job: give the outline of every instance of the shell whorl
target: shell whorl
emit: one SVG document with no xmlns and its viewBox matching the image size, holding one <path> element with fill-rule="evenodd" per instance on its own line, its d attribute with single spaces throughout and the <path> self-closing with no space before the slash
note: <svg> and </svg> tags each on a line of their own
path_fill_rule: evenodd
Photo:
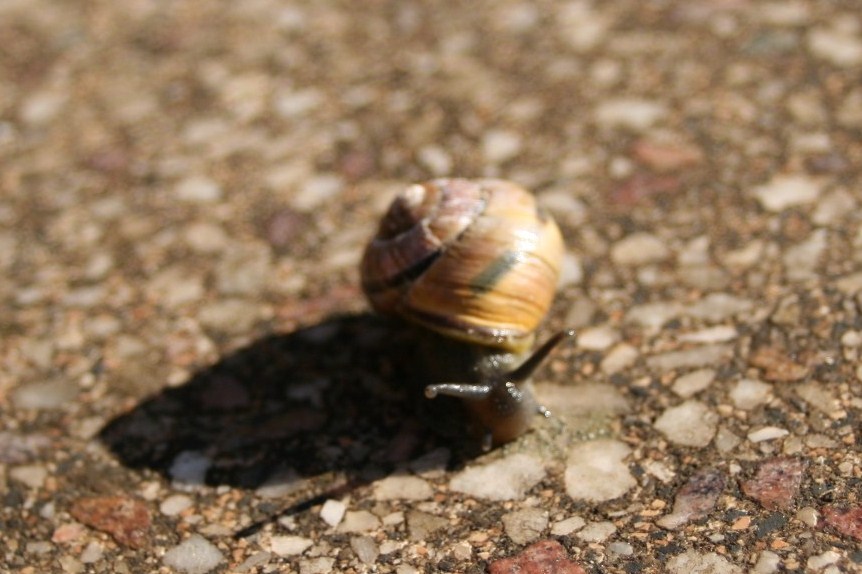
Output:
<svg viewBox="0 0 862 574">
<path fill-rule="evenodd" d="M 532 194 L 512 183 L 501 180 L 442 179 L 409 186 L 395 199 L 381 222 L 378 232 L 366 249 L 361 266 L 363 288 L 374 308 L 381 312 L 398 315 L 446 335 L 485 345 L 519 350 L 530 345 L 536 328 L 547 312 L 555 291 L 563 252 L 562 238 L 556 224 L 539 210 Z"/>
</svg>

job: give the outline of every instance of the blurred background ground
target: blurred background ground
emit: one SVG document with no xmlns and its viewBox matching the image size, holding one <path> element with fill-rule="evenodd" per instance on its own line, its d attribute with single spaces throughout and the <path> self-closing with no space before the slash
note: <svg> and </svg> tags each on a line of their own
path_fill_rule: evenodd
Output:
<svg viewBox="0 0 862 574">
<path fill-rule="evenodd" d="M 0 521 L 4 535 L 0 570 L 12 572 L 485 572 L 535 566 L 549 553 L 566 572 L 686 572 L 855 571 L 862 562 L 862 362 L 862 168 L 862 22 L 856 0 L 763 2 L 732 0 L 657 1 L 211 2 L 3 0 L 0 4 L 0 416 Z M 397 388 L 397 327 L 369 315 L 357 284 L 357 259 L 387 201 L 406 183 L 444 175 L 508 177 L 534 190 L 561 224 L 569 249 L 559 294 L 541 337 L 565 325 L 582 331 L 578 345 L 560 352 L 539 377 L 539 393 L 557 415 L 517 442 L 483 457 L 470 457 L 417 425 Z"/>
</svg>

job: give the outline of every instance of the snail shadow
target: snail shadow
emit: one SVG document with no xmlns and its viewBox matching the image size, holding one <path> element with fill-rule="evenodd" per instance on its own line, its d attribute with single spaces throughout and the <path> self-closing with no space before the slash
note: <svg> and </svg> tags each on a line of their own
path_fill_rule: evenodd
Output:
<svg viewBox="0 0 862 574">
<path fill-rule="evenodd" d="M 352 485 L 371 480 L 446 443 L 431 434 L 413 413 L 400 369 L 405 355 L 404 328 L 369 314 L 334 318 L 294 332 L 265 336 L 194 374 L 184 385 L 165 389 L 107 424 L 98 436 L 126 467 L 153 470 L 172 480 L 182 481 L 197 473 L 199 482 L 252 489 L 283 480 L 339 475 Z"/>
</svg>

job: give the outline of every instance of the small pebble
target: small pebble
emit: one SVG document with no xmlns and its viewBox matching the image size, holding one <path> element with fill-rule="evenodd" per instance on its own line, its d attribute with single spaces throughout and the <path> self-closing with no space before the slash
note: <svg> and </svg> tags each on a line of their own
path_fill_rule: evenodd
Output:
<svg viewBox="0 0 862 574">
<path fill-rule="evenodd" d="M 717 414 L 708 408 L 705 404 L 695 400 L 688 400 L 680 405 L 666 409 L 654 424 L 655 428 L 661 432 L 672 442 L 683 446 L 704 447 L 708 445 L 715 435 L 719 418 Z"/>
<path fill-rule="evenodd" d="M 25 547 L 26 552 L 29 554 L 34 554 L 38 555 L 47 554 L 53 551 L 54 545 L 47 541 L 27 541 Z"/>
<path fill-rule="evenodd" d="M 244 560 L 243 562 L 236 566 L 235 571 L 241 574 L 255 570 L 255 569 L 268 563 L 272 558 L 272 553 L 265 551 L 258 551 L 253 554 Z"/>
<path fill-rule="evenodd" d="M 782 457 L 766 460 L 760 464 L 754 477 L 741 483 L 741 489 L 748 496 L 756 500 L 767 510 L 780 510 L 790 508 L 798 494 L 807 464 L 806 460 L 790 457 Z"/>
<path fill-rule="evenodd" d="M 532 456 L 518 453 L 482 466 L 476 466 L 470 467 L 455 475 L 450 482 L 450 489 L 455 492 L 460 492 L 474 497 L 492 500 L 512 500 L 524 498 L 526 492 L 545 477 L 545 469 L 540 460 Z"/>
<path fill-rule="evenodd" d="M 807 506 L 799 509 L 796 513 L 795 517 L 801 522 L 807 526 L 813 528 L 817 526 L 819 518 L 819 513 L 814 507 Z"/>
<path fill-rule="evenodd" d="M 222 199 L 222 189 L 216 182 L 209 178 L 201 176 L 191 176 L 177 183 L 175 190 L 175 195 L 180 200 L 192 203 L 213 203 Z"/>
<path fill-rule="evenodd" d="M 170 567 L 189 574 L 205 574 L 214 569 L 225 560 L 222 554 L 216 546 L 198 534 L 194 534 L 185 541 L 167 551 L 163 557 L 163 562 Z"/>
<path fill-rule="evenodd" d="M 380 520 L 373 514 L 365 510 L 349 511 L 345 513 L 343 522 L 338 525 L 338 532 L 354 533 L 358 533 L 376 530 L 380 525 Z"/>
<path fill-rule="evenodd" d="M 844 536 L 848 536 L 854 538 L 858 541 L 862 541 L 862 506 L 858 506 L 846 508 L 827 506 L 822 509 L 822 513 L 825 524 Z"/>
<path fill-rule="evenodd" d="M 603 542 L 616 532 L 616 526 L 610 521 L 588 523 L 584 528 L 577 532 L 576 536 L 585 542 L 590 543 L 594 543 Z"/>
<path fill-rule="evenodd" d="M 374 497 L 378 500 L 425 500 L 431 498 L 433 494 L 433 490 L 429 484 L 423 479 L 413 476 L 393 475 L 378 481 L 374 484 Z"/>
<path fill-rule="evenodd" d="M 668 529 L 675 529 L 691 521 L 703 519 L 713 511 L 726 484 L 724 473 L 716 469 L 705 469 L 695 473 L 676 494 L 673 511 L 656 522 L 660 527 Z"/>
<path fill-rule="evenodd" d="M 815 28 L 808 33 L 807 42 L 808 48 L 814 56 L 836 66 L 843 67 L 849 67 L 862 65 L 862 39 L 858 34 L 836 28 Z"/>
<path fill-rule="evenodd" d="M 548 527 L 548 515 L 547 511 L 536 508 L 526 508 L 511 512 L 502 516 L 502 520 L 505 531 L 511 540 L 517 544 L 525 544 L 533 541 L 540 537 Z"/>
<path fill-rule="evenodd" d="M 701 553 L 694 550 L 689 550 L 681 554 L 674 556 L 668 560 L 666 567 L 669 574 L 688 574 L 697 573 L 722 574 L 742 574 L 743 570 L 730 562 L 724 557 L 716 553 Z"/>
<path fill-rule="evenodd" d="M 687 373 L 677 378 L 674 382 L 672 388 L 675 393 L 684 398 L 688 398 L 709 387 L 715 379 L 716 373 L 715 369 L 700 369 Z"/>
<path fill-rule="evenodd" d="M 736 383 L 730 392 L 730 397 L 735 407 L 744 410 L 750 410 L 764 403 L 769 399 L 771 392 L 771 386 L 758 380 L 750 379 L 742 379 Z"/>
<path fill-rule="evenodd" d="M 23 409 L 46 410 L 60 409 L 77 397 L 79 390 L 77 385 L 72 381 L 65 379 L 30 383 L 17 388 L 12 393 L 12 400 L 16 407 Z"/>
<path fill-rule="evenodd" d="M 627 323 L 632 323 L 643 327 L 651 331 L 656 331 L 669 321 L 683 314 L 685 310 L 684 306 L 676 302 L 655 302 L 635 306 L 629 309 L 625 318 Z"/>
<path fill-rule="evenodd" d="M 350 543 L 351 548 L 356 554 L 360 561 L 366 564 L 373 564 L 377 559 L 380 554 L 378 546 L 375 542 L 374 539 L 368 536 L 359 536 L 351 538 Z"/>
<path fill-rule="evenodd" d="M 453 545 L 452 550 L 452 556 L 456 559 L 460 561 L 464 561 L 472 559 L 473 554 L 473 549 L 470 543 L 466 541 L 463 541 Z"/>
<path fill-rule="evenodd" d="M 634 547 L 630 544 L 626 542 L 620 541 L 615 541 L 608 544 L 607 549 L 608 553 L 613 555 L 620 556 L 632 556 L 634 553 Z"/>
<path fill-rule="evenodd" d="M 418 161 L 435 176 L 439 177 L 451 174 L 453 160 L 451 156 L 444 148 L 434 145 L 427 145 L 420 148 L 417 154 Z"/>
<path fill-rule="evenodd" d="M 755 443 L 778 439 L 787 436 L 790 432 L 786 430 L 778 427 L 768 426 L 767 427 L 763 427 L 751 432 L 747 436 L 748 440 Z"/>
<path fill-rule="evenodd" d="M 578 516 L 574 516 L 554 523 L 551 528 L 551 534 L 555 536 L 565 536 L 582 528 L 583 528 L 586 523 L 582 517 Z"/>
<path fill-rule="evenodd" d="M 427 540 L 428 535 L 449 525 L 447 518 L 416 510 L 407 513 L 406 520 L 411 541 L 417 541 Z"/>
<path fill-rule="evenodd" d="M 781 562 L 779 554 L 766 550 L 761 552 L 755 565 L 752 570 L 752 574 L 772 574 L 778 571 Z"/>
<path fill-rule="evenodd" d="M 589 350 L 602 351 L 617 343 L 620 338 L 620 332 L 608 326 L 599 326 L 585 329 L 579 332 L 576 341 L 578 347 Z"/>
<path fill-rule="evenodd" d="M 339 500 L 332 499 L 328 499 L 323 504 L 320 511 L 320 516 L 323 521 L 333 528 L 339 525 L 345 514 L 347 507 L 345 503 Z"/>
<path fill-rule="evenodd" d="M 482 142 L 482 150 L 485 160 L 491 164 L 500 164 L 516 157 L 521 150 L 522 144 L 521 138 L 517 133 L 504 130 L 491 130 L 484 135 Z"/>
<path fill-rule="evenodd" d="M 222 333 L 233 334 L 247 333 L 256 323 L 260 314 L 259 306 L 246 300 L 234 299 L 223 299 L 202 306 L 198 313 L 198 319 L 203 327 Z"/>
<path fill-rule="evenodd" d="M 148 506 L 139 499 L 120 496 L 97 496 L 81 498 L 73 503 L 69 511 L 72 517 L 84 524 L 110 535 L 120 544 L 134 548 L 141 548 L 147 543 L 151 520 Z"/>
<path fill-rule="evenodd" d="M 778 175 L 765 184 L 754 188 L 753 192 L 763 208 L 771 212 L 778 213 L 788 208 L 812 203 L 816 201 L 822 191 L 822 183 L 812 178 L 802 175 Z"/>
<path fill-rule="evenodd" d="M 695 318 L 713 322 L 718 322 L 727 320 L 733 318 L 738 315 L 744 315 L 750 313 L 755 307 L 755 302 L 752 300 L 725 293 L 712 293 L 689 305 L 684 313 Z"/>
<path fill-rule="evenodd" d="M 159 506 L 161 513 L 167 516 L 174 516 L 178 515 L 188 508 L 192 506 L 193 502 L 191 498 L 185 495 L 179 494 L 167 497 Z"/>
<path fill-rule="evenodd" d="M 328 574 L 332 572 L 335 559 L 328 557 L 319 557 L 300 561 L 299 566 L 300 574 Z"/>
<path fill-rule="evenodd" d="M 640 355 L 637 349 L 633 346 L 625 343 L 622 343 L 615 346 L 605 355 L 600 364 L 600 368 L 603 373 L 610 375 L 623 371 L 634 363 Z"/>
<path fill-rule="evenodd" d="M 100 543 L 93 541 L 88 544 L 81 553 L 80 558 L 81 562 L 88 564 L 95 563 L 102 559 L 104 552 L 103 548 Z"/>
<path fill-rule="evenodd" d="M 806 564 L 808 569 L 816 571 L 836 563 L 841 559 L 842 554 L 834 550 L 828 550 L 820 554 L 809 557 Z"/>
<path fill-rule="evenodd" d="M 284 536 L 273 536 L 270 541 L 270 550 L 275 554 L 279 556 L 292 556 L 301 554 L 307 549 L 313 545 L 313 541 L 311 539 L 299 536 L 286 535 Z"/>
<path fill-rule="evenodd" d="M 22 465 L 14 467 L 9 470 L 9 475 L 12 479 L 22 483 L 31 488 L 36 489 L 42 487 L 48 475 L 47 469 L 42 465 Z"/>
<path fill-rule="evenodd" d="M 598 106 L 595 112 L 595 119 L 597 124 L 602 127 L 613 128 L 626 128 L 636 132 L 643 131 L 650 127 L 665 117 L 667 110 L 663 104 L 653 101 L 630 98 L 609 99 Z"/>
<path fill-rule="evenodd" d="M 564 480 L 567 493 L 572 499 L 593 502 L 599 502 L 619 497 L 635 486 L 636 482 L 624 460 L 630 453 L 630 448 L 620 441 L 608 439 L 602 439 L 581 443 L 573 447 L 568 457 Z"/>
<path fill-rule="evenodd" d="M 612 261 L 617 265 L 628 266 L 636 266 L 663 261 L 670 256 L 670 252 L 664 242 L 656 236 L 645 232 L 640 232 L 628 236 L 614 244 L 610 253 Z"/>
<path fill-rule="evenodd" d="M 343 180 L 340 176 L 333 174 L 319 174 L 305 180 L 298 191 L 288 197 L 291 205 L 296 211 L 303 213 L 309 213 L 323 205 L 326 202 L 334 200 L 342 191 L 345 184 Z"/>
</svg>

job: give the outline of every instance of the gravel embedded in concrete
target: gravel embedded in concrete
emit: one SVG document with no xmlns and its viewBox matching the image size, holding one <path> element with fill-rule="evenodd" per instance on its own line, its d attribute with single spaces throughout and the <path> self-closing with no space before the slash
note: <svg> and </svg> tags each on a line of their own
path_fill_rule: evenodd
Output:
<svg viewBox="0 0 862 574">
<path fill-rule="evenodd" d="M 860 567 L 861 511 L 857 495 L 862 397 L 862 220 L 861 216 L 862 34 L 854 2 L 612 1 L 454 3 L 439 11 L 422 2 L 280 2 L 88 3 L 86 9 L 56 0 L 0 3 L 0 307 L 1 524 L 5 524 L 3 570 L 39 573 L 168 570 L 413 573 L 555 567 L 565 572 L 851 571 Z M 438 436 L 427 425 L 457 433 L 452 411 L 412 400 L 416 352 L 404 326 L 370 313 L 356 271 L 363 247 L 393 195 L 407 184 L 438 176 L 503 177 L 535 191 L 543 210 L 559 222 L 567 247 L 556 299 L 536 338 L 573 327 L 580 337 L 556 350 L 535 375 L 536 396 L 553 416 L 535 418 L 531 433 L 487 453 L 471 440 Z M 211 555 L 210 563 L 194 562 L 195 548 Z"/>
</svg>

